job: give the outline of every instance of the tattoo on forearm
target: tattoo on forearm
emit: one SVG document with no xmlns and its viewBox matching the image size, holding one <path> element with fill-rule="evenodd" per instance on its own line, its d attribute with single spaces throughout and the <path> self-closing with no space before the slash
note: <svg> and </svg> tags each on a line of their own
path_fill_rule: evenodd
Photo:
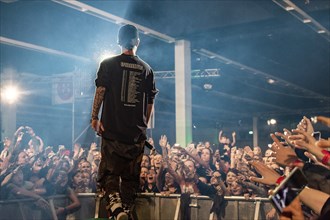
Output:
<svg viewBox="0 0 330 220">
<path fill-rule="evenodd" d="M 92 111 L 92 119 L 94 119 L 98 118 L 98 116 L 100 109 L 102 103 L 104 99 L 105 89 L 106 91 L 105 87 L 97 87 L 95 93 L 93 104 Z"/>
</svg>

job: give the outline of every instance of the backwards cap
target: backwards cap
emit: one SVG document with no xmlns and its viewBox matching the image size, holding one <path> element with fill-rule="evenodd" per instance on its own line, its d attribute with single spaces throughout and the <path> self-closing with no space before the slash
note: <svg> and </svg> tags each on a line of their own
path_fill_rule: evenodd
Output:
<svg viewBox="0 0 330 220">
<path fill-rule="evenodd" d="M 128 24 L 123 26 L 119 29 L 118 36 L 118 44 L 128 49 L 132 49 L 135 45 L 132 45 L 132 40 L 139 38 L 139 34 L 137 29 L 135 26 Z"/>
</svg>

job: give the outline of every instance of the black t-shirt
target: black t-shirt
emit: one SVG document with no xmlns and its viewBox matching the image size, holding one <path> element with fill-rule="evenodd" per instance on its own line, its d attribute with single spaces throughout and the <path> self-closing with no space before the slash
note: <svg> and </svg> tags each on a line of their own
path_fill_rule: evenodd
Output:
<svg viewBox="0 0 330 220">
<path fill-rule="evenodd" d="M 102 61 L 99 68 L 95 82 L 97 87 L 101 86 L 106 88 L 105 96 L 103 102 L 101 121 L 105 130 L 102 135 L 106 139 L 116 140 L 123 143 L 132 144 L 146 140 L 147 117 L 147 105 L 152 103 L 158 91 L 155 87 L 154 76 L 153 72 L 149 65 L 136 56 L 122 54 Z"/>
</svg>

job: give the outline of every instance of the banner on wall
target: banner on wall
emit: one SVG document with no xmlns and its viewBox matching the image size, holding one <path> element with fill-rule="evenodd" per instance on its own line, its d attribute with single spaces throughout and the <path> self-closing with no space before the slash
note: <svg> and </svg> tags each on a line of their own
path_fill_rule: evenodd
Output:
<svg viewBox="0 0 330 220">
<path fill-rule="evenodd" d="M 62 74 L 57 74 L 52 77 L 52 103 L 53 105 L 62 104 L 73 103 L 74 96 L 73 73 L 64 73 Z"/>
</svg>

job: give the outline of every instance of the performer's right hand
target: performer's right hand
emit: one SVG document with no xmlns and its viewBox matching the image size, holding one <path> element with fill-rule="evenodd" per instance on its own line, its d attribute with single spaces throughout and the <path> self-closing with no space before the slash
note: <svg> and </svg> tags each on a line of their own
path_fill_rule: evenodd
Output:
<svg viewBox="0 0 330 220">
<path fill-rule="evenodd" d="M 91 122 L 91 126 L 95 132 L 99 135 L 101 135 L 104 130 L 104 128 L 102 122 L 96 119 L 93 119 Z"/>
</svg>

